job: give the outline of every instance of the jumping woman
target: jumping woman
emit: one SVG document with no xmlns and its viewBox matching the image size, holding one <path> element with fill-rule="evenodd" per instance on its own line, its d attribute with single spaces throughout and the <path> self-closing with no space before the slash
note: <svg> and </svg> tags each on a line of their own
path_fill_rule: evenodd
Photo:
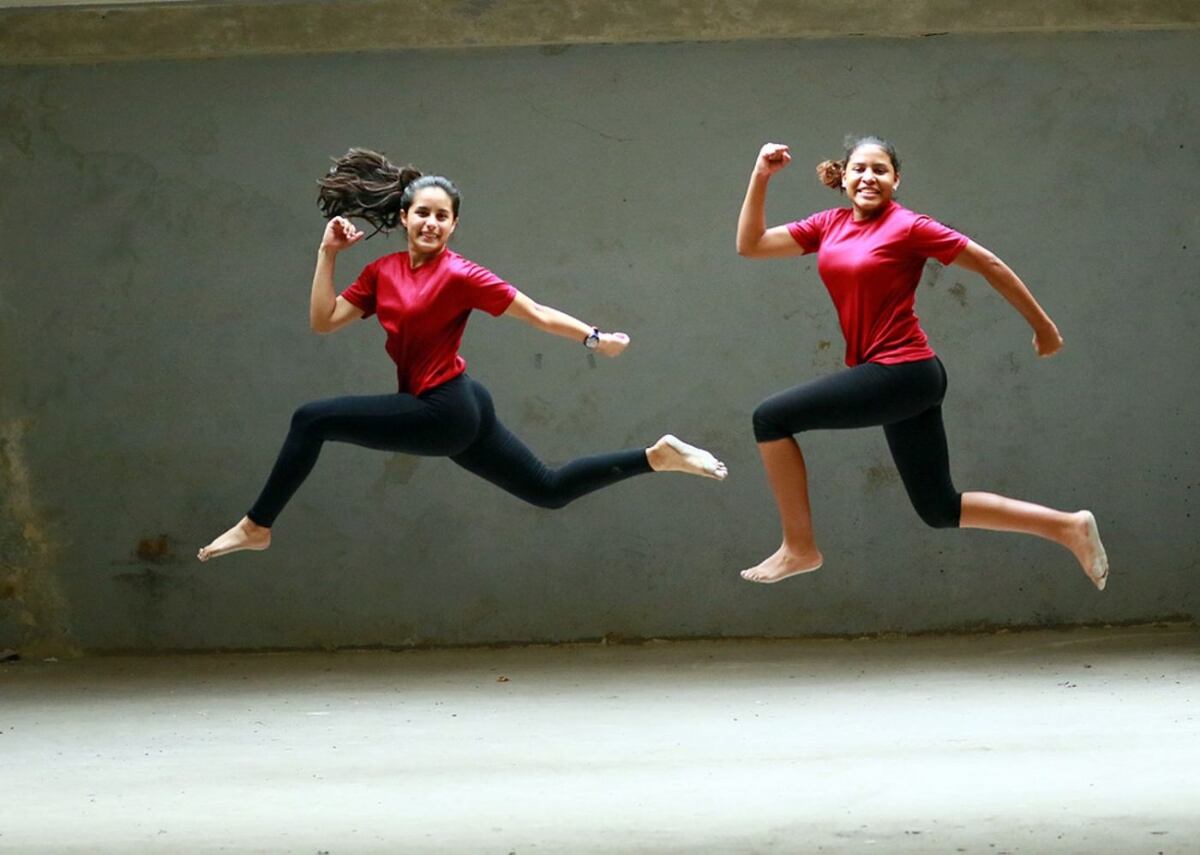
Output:
<svg viewBox="0 0 1200 855">
<path fill-rule="evenodd" d="M 718 479 L 726 477 L 726 466 L 709 453 L 666 434 L 651 446 L 581 458 L 556 469 L 549 468 L 497 420 L 488 390 L 464 373 L 467 365 L 457 352 L 472 309 L 523 320 L 541 331 L 567 338 L 610 358 L 621 354 L 630 341 L 624 333 L 604 332 L 563 312 L 536 303 L 495 274 L 448 249 L 447 243 L 458 223 L 460 192 L 449 179 L 395 166 L 380 154 L 364 149 L 350 149 L 321 181 L 320 205 L 328 220 L 318 251 L 310 299 L 310 326 L 316 333 L 332 333 L 375 313 L 386 333 L 386 349 L 397 368 L 399 388 L 395 394 L 341 397 L 305 404 L 294 413 L 289 432 L 262 492 L 244 518 L 197 553 L 201 561 L 236 551 L 267 549 L 275 519 L 311 471 L 325 441 L 346 442 L 374 449 L 424 456 L 442 456 L 527 502 L 545 508 L 560 508 L 583 495 L 637 475 L 653 471 L 677 471 Z M 336 255 L 365 236 L 349 221 L 351 217 L 363 218 L 378 231 L 400 226 L 406 231 L 408 250 L 384 256 L 367 265 L 352 285 L 339 295 L 334 288 Z"/>
<path fill-rule="evenodd" d="M 880 424 L 910 499 L 922 521 L 936 528 L 976 528 L 1032 534 L 1058 543 L 1071 551 L 1094 586 L 1104 589 L 1109 567 L 1092 512 L 1068 513 L 986 492 L 957 492 L 951 480 L 941 406 L 948 379 L 914 313 L 915 291 L 927 258 L 963 267 L 984 277 L 1032 326 L 1034 351 L 1045 358 L 1063 347 L 1059 331 L 1018 276 L 990 251 L 937 221 L 904 208 L 892 198 L 900 182 L 900 163 L 892 144 L 874 137 L 849 138 L 841 161 L 825 161 L 816 168 L 823 183 L 848 195 L 850 206 L 826 210 L 791 224 L 765 228 L 764 208 L 768 179 L 791 162 L 788 146 L 769 142 L 760 149 L 738 219 L 737 250 L 743 257 L 766 258 L 818 253 L 818 271 L 835 305 L 846 344 L 846 370 L 802 384 L 766 399 L 753 414 L 754 433 L 781 518 L 783 537 L 778 551 L 740 574 L 747 580 L 766 584 L 818 569 L 824 562 L 812 529 L 805 461 L 794 435 L 808 430 L 858 428 Z"/>
</svg>

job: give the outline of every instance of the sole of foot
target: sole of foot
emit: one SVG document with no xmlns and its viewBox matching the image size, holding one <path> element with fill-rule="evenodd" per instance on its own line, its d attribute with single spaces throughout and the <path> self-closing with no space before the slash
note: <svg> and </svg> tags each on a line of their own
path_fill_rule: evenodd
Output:
<svg viewBox="0 0 1200 855">
<path fill-rule="evenodd" d="M 751 568 L 741 571 L 739 575 L 744 580 L 760 584 L 773 584 L 798 575 L 814 572 L 823 566 L 823 560 L 814 565 L 786 571 L 781 574 L 757 574 L 758 568 Z"/>
<path fill-rule="evenodd" d="M 1093 556 L 1090 567 L 1085 568 L 1085 572 L 1097 589 L 1103 591 L 1106 586 L 1109 573 L 1109 565 L 1105 549 L 1099 535 L 1098 528 L 1094 515 L 1089 511 L 1085 511 L 1087 536 L 1088 542 Z"/>
<path fill-rule="evenodd" d="M 271 545 L 270 529 L 257 528 L 254 532 L 246 530 L 247 521 L 243 520 L 217 538 L 208 545 L 198 550 L 197 558 L 202 562 L 225 555 L 240 551 L 264 551 Z"/>
<path fill-rule="evenodd" d="M 726 465 L 712 454 L 705 450 L 691 445 L 670 434 L 663 436 L 662 441 L 670 448 L 684 459 L 685 463 L 684 471 L 689 471 L 717 480 L 724 480 L 728 473 Z"/>
</svg>

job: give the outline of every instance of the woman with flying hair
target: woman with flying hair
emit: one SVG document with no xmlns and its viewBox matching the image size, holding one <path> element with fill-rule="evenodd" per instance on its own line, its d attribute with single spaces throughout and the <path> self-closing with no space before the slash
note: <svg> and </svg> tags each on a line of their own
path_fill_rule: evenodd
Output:
<svg viewBox="0 0 1200 855">
<path fill-rule="evenodd" d="M 797 222 L 766 228 L 764 210 L 769 177 L 787 166 L 791 158 L 788 146 L 768 142 L 759 151 L 737 224 L 737 250 L 743 257 L 766 258 L 818 253 L 818 272 L 834 302 L 846 343 L 846 370 L 802 384 L 768 398 L 754 411 L 754 432 L 782 522 L 782 543 L 774 554 L 740 574 L 749 581 L 771 583 L 820 568 L 823 562 L 812 528 L 805 460 L 794 435 L 808 430 L 854 428 L 881 425 L 911 502 L 924 523 L 937 528 L 976 528 L 1032 534 L 1058 543 L 1072 552 L 1090 581 L 1099 589 L 1105 588 L 1109 564 L 1091 511 L 1068 513 L 986 492 L 957 492 L 951 480 L 941 406 L 948 379 L 914 313 L 915 290 L 928 257 L 981 274 L 1032 326 L 1034 351 L 1041 357 L 1051 356 L 1063 346 L 1059 331 L 1018 276 L 992 253 L 958 232 L 901 206 L 893 197 L 900 182 L 900 163 L 893 145 L 876 137 L 848 138 L 842 160 L 821 162 L 817 173 L 824 184 L 847 195 L 850 206 L 822 211 Z"/>
<path fill-rule="evenodd" d="M 469 314 L 475 309 L 520 320 L 608 357 L 620 356 L 630 341 L 623 332 L 604 332 L 559 310 L 539 304 L 490 271 L 447 248 L 458 221 L 461 193 L 450 179 L 391 164 L 383 155 L 364 149 L 350 149 L 320 182 L 319 203 L 328 220 L 318 251 L 310 299 L 310 327 L 317 333 L 333 333 L 360 319 L 376 315 L 387 334 L 386 349 L 397 369 L 398 391 L 391 394 L 341 397 L 308 403 L 298 409 L 277 460 L 258 499 L 241 520 L 198 552 L 201 561 L 237 551 L 267 549 L 275 519 L 311 471 L 325 441 L 347 442 L 373 449 L 446 458 L 534 506 L 557 509 L 584 495 L 636 475 L 656 471 L 677 471 L 721 480 L 727 468 L 711 454 L 665 434 L 651 446 L 579 458 L 557 469 L 548 467 L 498 420 L 488 390 L 465 373 L 466 364 L 458 352 Z M 385 255 L 368 264 L 348 288 L 337 294 L 334 285 L 336 255 L 365 237 L 349 218 L 362 218 L 378 231 L 403 228 L 408 250 Z"/>
</svg>

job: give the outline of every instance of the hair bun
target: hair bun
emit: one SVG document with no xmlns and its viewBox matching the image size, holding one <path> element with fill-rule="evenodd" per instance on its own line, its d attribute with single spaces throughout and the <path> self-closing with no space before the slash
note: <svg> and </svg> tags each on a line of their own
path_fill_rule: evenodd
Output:
<svg viewBox="0 0 1200 855">
<path fill-rule="evenodd" d="M 842 163 L 834 160 L 827 160 L 818 164 L 816 168 L 816 173 L 819 180 L 826 186 L 832 189 L 842 191 L 842 180 L 844 172 L 844 167 Z"/>
</svg>

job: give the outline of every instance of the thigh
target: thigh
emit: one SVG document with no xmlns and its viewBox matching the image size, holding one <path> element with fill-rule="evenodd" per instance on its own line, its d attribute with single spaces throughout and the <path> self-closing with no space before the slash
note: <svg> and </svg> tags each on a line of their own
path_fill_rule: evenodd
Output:
<svg viewBox="0 0 1200 855">
<path fill-rule="evenodd" d="M 473 441 L 478 431 L 479 415 L 474 399 L 458 390 L 441 387 L 419 397 L 403 393 L 332 398 L 306 405 L 297 412 L 294 423 L 306 432 L 327 441 L 345 442 L 373 449 L 428 456 L 446 456 L 456 453 Z"/>
<path fill-rule="evenodd" d="M 465 449 L 452 457 L 455 463 L 476 475 L 515 495 L 524 495 L 539 488 L 548 476 L 549 470 L 542 460 L 495 417 L 490 396 L 480 385 L 476 392 L 480 399 L 482 417 L 479 431 L 473 442 Z"/>
<path fill-rule="evenodd" d="M 944 380 L 936 360 L 899 365 L 861 364 L 835 374 L 813 380 L 768 398 L 760 407 L 765 416 L 791 433 L 817 429 L 847 429 L 889 424 L 914 416 L 938 402 L 944 390 Z"/>
</svg>

